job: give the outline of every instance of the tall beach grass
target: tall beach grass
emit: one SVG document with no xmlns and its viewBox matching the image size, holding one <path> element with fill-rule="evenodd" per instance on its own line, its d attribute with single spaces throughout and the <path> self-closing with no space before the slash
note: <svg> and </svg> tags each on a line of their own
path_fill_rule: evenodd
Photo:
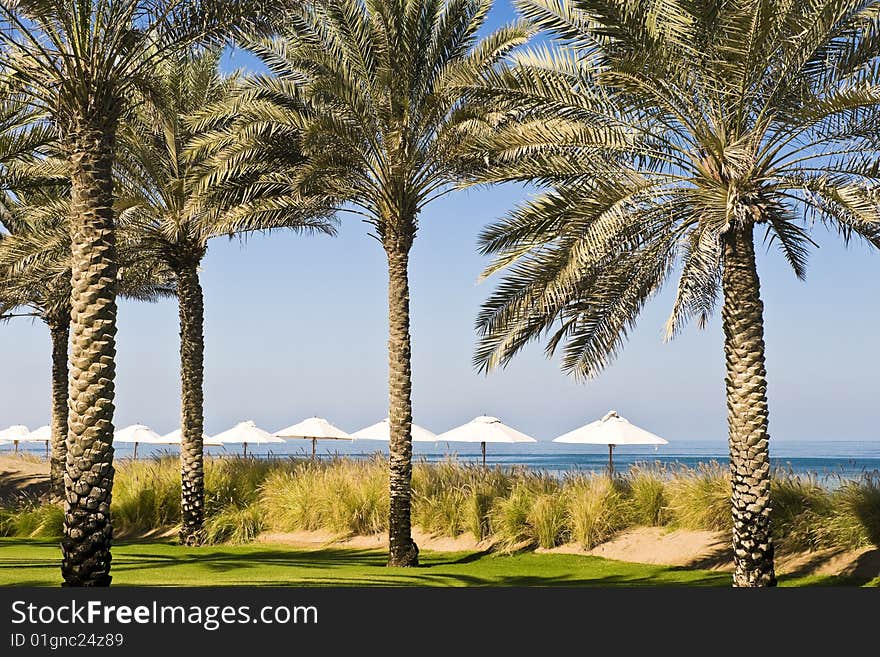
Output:
<svg viewBox="0 0 880 657">
<path fill-rule="evenodd" d="M 489 540 L 499 551 L 552 547 L 571 542 L 588 550 L 633 526 L 653 526 L 702 530 L 731 531 L 729 469 L 717 462 L 693 468 L 643 465 L 611 480 L 605 475 L 578 473 L 559 478 L 521 468 L 486 468 L 451 460 L 433 464 L 417 462 L 413 471 L 413 524 L 427 532 L 452 538 L 469 533 L 477 540 Z M 251 542 L 262 532 L 324 531 L 338 537 L 387 531 L 388 476 L 386 459 L 378 456 L 367 459 L 336 458 L 332 460 L 227 458 L 206 460 L 206 536 L 209 542 Z M 823 486 L 819 479 L 778 471 L 772 481 L 774 539 L 781 550 L 848 549 L 880 544 L 880 479 L 871 475 L 841 482 L 835 489 Z M 111 511 L 116 535 L 123 538 L 165 532 L 173 534 L 179 522 L 180 477 L 178 460 L 172 456 L 148 461 L 123 460 L 118 464 Z M 49 538 L 61 535 L 63 508 L 30 500 L 0 511 L 0 535 Z"/>
</svg>

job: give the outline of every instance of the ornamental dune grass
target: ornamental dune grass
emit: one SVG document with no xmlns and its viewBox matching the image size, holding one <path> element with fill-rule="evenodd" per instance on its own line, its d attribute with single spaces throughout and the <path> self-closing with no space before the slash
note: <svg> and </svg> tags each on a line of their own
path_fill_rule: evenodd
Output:
<svg viewBox="0 0 880 657">
<path fill-rule="evenodd" d="M 819 543 L 821 547 L 838 547 L 854 549 L 870 546 L 880 546 L 880 476 L 875 474 L 864 474 L 860 479 L 843 481 L 830 495 L 830 511 L 821 524 Z"/>
<path fill-rule="evenodd" d="M 728 469 L 715 462 L 691 468 L 682 467 L 670 471 L 666 487 L 666 495 L 671 516 L 671 523 L 680 528 L 700 530 L 732 531 L 732 518 L 730 505 L 731 487 Z"/>
<path fill-rule="evenodd" d="M 484 468 L 451 460 L 447 460 L 437 464 L 417 463 L 413 472 L 413 522 L 426 531 L 453 537 L 469 531 L 477 541 L 486 538 L 490 534 L 489 512 L 495 500 L 508 494 L 515 479 L 519 476 L 516 470 L 505 470 L 501 468 Z"/>
<path fill-rule="evenodd" d="M 269 528 L 279 531 L 314 530 L 324 529 L 338 535 L 371 534 L 383 531 L 387 528 L 388 500 L 388 476 L 385 461 L 377 457 L 366 461 L 340 458 L 327 462 L 303 462 L 292 469 L 272 472 L 261 485 L 260 502 L 265 509 Z"/>
<path fill-rule="evenodd" d="M 626 482 L 630 508 L 630 519 L 633 524 L 644 526 L 662 526 L 668 524 L 673 517 L 668 506 L 667 491 L 667 469 L 655 464 L 651 466 L 639 465 L 633 466 L 623 481 Z"/>
<path fill-rule="evenodd" d="M 155 459 L 137 461 L 125 459 L 119 462 L 115 472 L 111 510 L 111 514 L 115 536 L 129 536 L 171 529 L 178 524 L 180 516 L 180 483 L 179 460 L 174 457 L 168 456 Z"/>
<path fill-rule="evenodd" d="M 616 533 L 632 524 L 633 513 L 631 499 L 627 497 L 631 490 L 625 478 L 612 478 L 602 475 L 575 475 L 567 478 L 565 486 L 566 509 L 571 539 L 585 549 L 591 549 L 597 545 L 612 538 Z"/>
<path fill-rule="evenodd" d="M 771 527 L 775 544 L 782 551 L 814 550 L 822 547 L 822 528 L 831 512 L 831 496 L 826 488 L 822 486 L 816 476 L 797 476 L 778 470 L 771 481 Z"/>
<path fill-rule="evenodd" d="M 530 474 L 524 472 L 514 482 L 508 494 L 494 499 L 488 514 L 490 532 L 499 549 L 506 552 L 535 546 L 552 547 L 558 543 L 564 532 L 564 514 L 561 509 L 561 482 L 547 475 L 539 474 Z"/>
<path fill-rule="evenodd" d="M 51 539 L 60 537 L 63 533 L 64 510 L 60 504 L 39 504 L 32 501 L 28 501 L 14 509 L 0 509 L 0 536 L 8 537 L 37 538 Z"/>
<path fill-rule="evenodd" d="M 570 526 L 568 522 L 568 509 L 564 495 L 552 493 L 541 493 L 535 496 L 532 506 L 527 518 L 528 524 L 532 528 L 533 538 L 539 547 L 549 549 L 566 542 L 570 534 Z"/>
<path fill-rule="evenodd" d="M 253 502 L 243 507 L 231 505 L 222 508 L 207 517 L 204 527 L 206 543 L 211 544 L 227 543 L 232 544 L 240 544 L 253 542 L 266 526 L 266 512 L 263 506 L 257 502 Z"/>
<path fill-rule="evenodd" d="M 206 460 L 205 477 L 206 497 L 205 501 L 206 515 L 231 506 L 243 508 L 258 500 L 263 482 L 271 472 L 293 468 L 297 461 L 287 459 L 281 460 L 263 460 L 246 457 L 232 457 L 228 458 Z"/>
<path fill-rule="evenodd" d="M 476 540 L 488 539 L 502 553 L 537 547 L 550 548 L 572 541 L 589 550 L 630 526 L 664 526 L 701 530 L 731 531 L 728 467 L 715 463 L 689 468 L 644 464 L 612 479 L 603 474 L 575 474 L 559 478 L 521 468 L 484 468 L 452 459 L 437 463 L 416 462 L 413 472 L 413 525 L 436 535 L 454 537 L 470 532 Z M 366 535 L 387 531 L 388 497 L 387 458 L 379 455 L 368 459 L 336 458 L 330 460 L 229 458 L 206 458 L 206 539 L 212 543 L 247 543 L 264 531 L 320 530 L 337 536 Z M 880 478 L 875 474 L 833 482 L 778 470 L 773 474 L 771 494 L 774 539 L 781 551 L 858 548 L 880 544 Z M 170 456 L 141 461 L 121 460 L 117 466 L 111 513 L 116 535 L 125 538 L 175 531 L 179 523 L 180 481 L 178 457 Z M 63 508 L 24 497 L 0 509 L 0 536 L 57 538 L 62 532 Z"/>
</svg>

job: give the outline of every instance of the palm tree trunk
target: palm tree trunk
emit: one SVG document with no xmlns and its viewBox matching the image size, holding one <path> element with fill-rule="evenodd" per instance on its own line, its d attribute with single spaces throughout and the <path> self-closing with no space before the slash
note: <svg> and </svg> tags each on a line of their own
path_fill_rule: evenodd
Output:
<svg viewBox="0 0 880 657">
<path fill-rule="evenodd" d="M 110 580 L 112 529 L 110 511 L 113 477 L 113 434 L 116 316 L 116 285 L 117 273 L 113 207 L 113 183 L 111 173 L 115 128 L 106 122 L 79 123 L 70 139 L 67 153 L 71 174 L 72 293 L 71 298 L 71 366 L 69 392 L 69 414 L 65 482 L 66 503 L 62 547 L 62 574 L 67 586 L 109 586 Z"/>
<path fill-rule="evenodd" d="M 203 325 L 203 294 L 197 271 L 197 264 L 180 268 L 177 274 L 177 285 L 179 304 L 181 375 L 181 520 L 180 539 L 183 544 L 193 546 L 203 543 L 204 502 L 203 423 L 203 372 L 204 350 Z"/>
<path fill-rule="evenodd" d="M 408 261 L 411 239 L 402 244 L 402 240 L 386 239 L 386 252 L 389 270 L 389 411 L 390 437 L 389 488 L 390 492 L 389 521 L 389 566 L 418 566 L 418 548 L 411 536 L 411 498 L 412 452 L 411 430 L 412 418 L 411 391 L 411 350 L 409 305 Z"/>
<path fill-rule="evenodd" d="M 752 225 L 731 230 L 724 243 L 724 263 L 722 279 L 724 298 L 722 314 L 727 372 L 726 381 L 729 433 L 730 464 L 732 481 L 733 542 L 735 569 L 733 586 L 742 587 L 775 586 L 774 555 L 770 524 L 770 471 L 767 397 L 763 329 L 763 305 L 760 298 L 760 285 L 756 267 Z"/>
<path fill-rule="evenodd" d="M 70 323 L 69 318 L 53 318 L 48 322 L 52 341 L 52 375 L 51 432 L 50 472 L 50 497 L 54 500 L 62 500 L 65 496 L 64 476 L 66 455 L 66 443 L 68 431 L 68 352 Z"/>
</svg>

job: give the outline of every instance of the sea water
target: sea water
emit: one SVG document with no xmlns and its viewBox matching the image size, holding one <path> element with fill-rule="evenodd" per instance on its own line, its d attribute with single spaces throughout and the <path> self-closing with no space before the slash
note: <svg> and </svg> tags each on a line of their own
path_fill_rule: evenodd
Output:
<svg viewBox="0 0 880 657">
<path fill-rule="evenodd" d="M 864 474 L 880 475 L 880 441 L 796 441 L 771 439 L 771 461 L 774 468 L 779 468 L 796 475 L 811 475 L 832 483 L 837 479 L 858 477 Z M 608 463 L 608 446 L 569 445 L 546 442 L 529 444 L 487 444 L 487 466 L 519 466 L 558 476 L 578 472 L 590 473 L 605 471 Z M 613 459 L 615 471 L 623 472 L 635 465 L 657 465 L 669 467 L 695 467 L 712 462 L 726 464 L 728 456 L 726 443 L 719 441 L 682 441 L 661 446 L 621 446 L 614 449 Z M 435 443 L 414 443 L 414 459 L 435 462 L 453 458 L 466 463 L 481 463 L 480 444 L 439 442 Z M 321 458 L 343 455 L 364 458 L 380 453 L 387 453 L 387 446 L 377 441 L 327 441 L 317 442 L 317 455 Z M 281 445 L 248 446 L 248 453 L 258 458 L 309 457 L 311 453 L 311 441 L 293 440 Z M 174 447 L 143 445 L 139 446 L 139 459 L 177 453 Z M 229 445 L 224 448 L 216 447 L 206 448 L 206 453 L 219 456 L 241 454 L 241 446 Z M 125 444 L 116 444 L 117 459 L 132 456 L 132 446 Z M 46 454 L 42 444 L 23 444 L 19 446 L 35 455 Z M 12 445 L 2 445 L 0 453 L 12 453 Z"/>
</svg>

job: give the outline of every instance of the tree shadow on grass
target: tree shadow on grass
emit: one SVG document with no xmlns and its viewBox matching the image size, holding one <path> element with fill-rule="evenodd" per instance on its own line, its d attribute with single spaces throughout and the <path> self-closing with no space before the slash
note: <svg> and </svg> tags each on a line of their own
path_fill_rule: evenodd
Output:
<svg viewBox="0 0 880 657">
<path fill-rule="evenodd" d="M 467 564 L 481 560 L 486 557 L 494 555 L 494 553 L 488 550 L 484 550 L 465 554 L 456 558 L 445 558 L 433 559 L 428 563 L 423 563 L 418 567 L 430 567 L 438 565 Z"/>
<path fill-rule="evenodd" d="M 366 549 L 328 548 L 317 550 L 295 550 L 247 546 L 235 551 L 206 547 L 183 551 L 174 543 L 121 543 L 114 545 L 114 586 L 172 586 L 182 581 L 199 585 L 212 584 L 223 586 L 341 586 L 374 587 L 429 586 L 462 587 L 586 587 L 730 586 L 730 574 L 720 572 L 696 573 L 688 568 L 658 568 L 647 571 L 632 571 L 632 564 L 620 564 L 621 573 L 607 572 L 615 567 L 596 557 L 587 557 L 561 572 L 529 573 L 530 563 L 522 563 L 515 566 L 518 572 L 510 572 L 511 566 L 497 567 L 499 555 L 489 552 L 457 553 L 425 553 L 422 566 L 414 568 L 387 568 L 387 554 L 383 551 Z M 4 559 L 0 550 L 0 568 L 39 569 L 36 573 L 22 573 L 23 581 L 12 583 L 19 586 L 56 585 L 55 576 L 38 582 L 34 576 L 59 568 L 60 556 L 57 543 L 43 540 L 17 540 L 14 546 L 52 548 L 51 556 L 22 558 L 18 552 L 14 558 Z M 463 566 L 472 572 L 454 572 Z"/>
<path fill-rule="evenodd" d="M 134 554 L 122 554 L 114 557 L 114 569 L 121 571 L 126 570 L 159 569 L 173 566 L 194 565 L 216 572 L 223 572 L 241 569 L 262 568 L 268 566 L 313 569 L 350 566 L 369 566 L 384 567 L 386 558 L 383 553 L 367 550 L 343 549 L 326 549 L 311 551 L 277 550 L 256 550 L 244 552 L 207 551 L 202 547 L 180 555 L 165 555 L 157 553 L 145 552 Z"/>
</svg>

